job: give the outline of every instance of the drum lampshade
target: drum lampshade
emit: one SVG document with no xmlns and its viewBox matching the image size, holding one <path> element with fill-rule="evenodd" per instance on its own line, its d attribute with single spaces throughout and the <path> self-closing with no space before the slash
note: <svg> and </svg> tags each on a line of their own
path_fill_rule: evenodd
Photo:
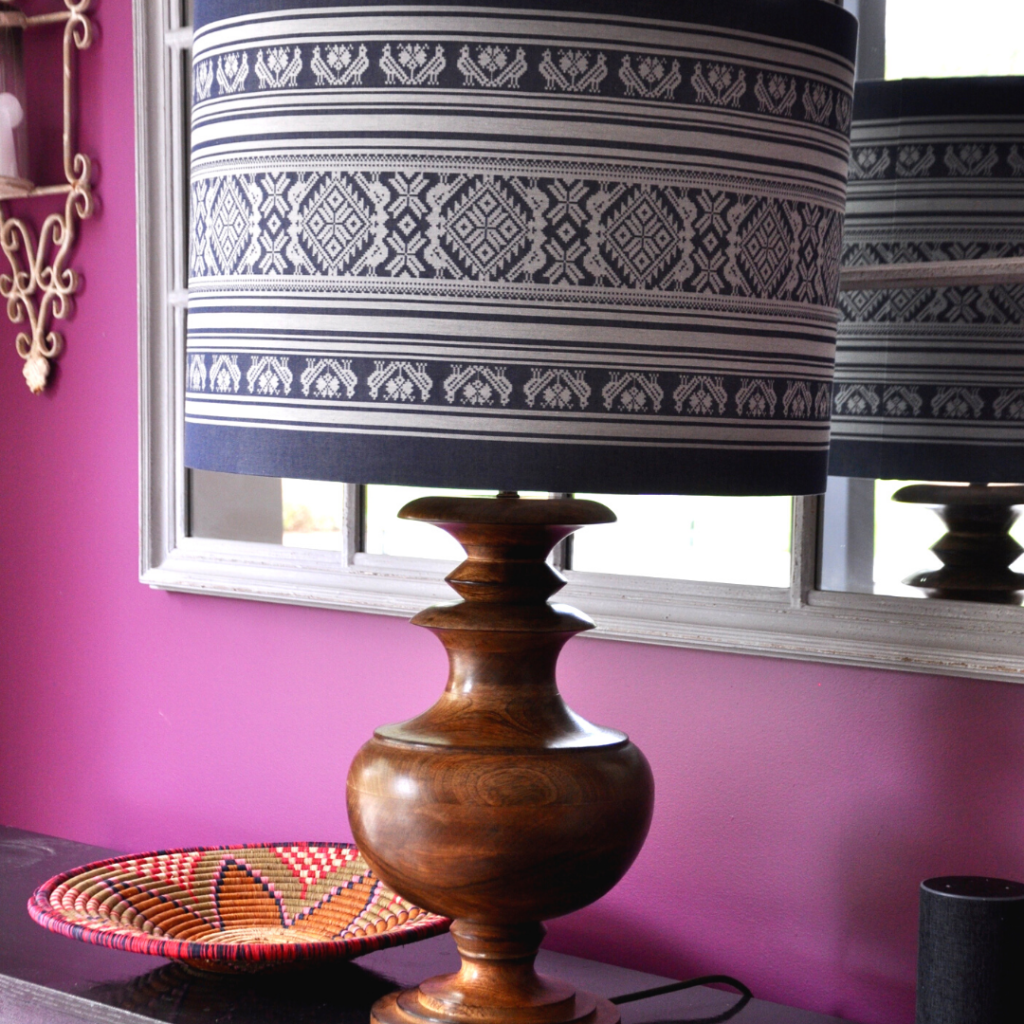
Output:
<svg viewBox="0 0 1024 1024">
<path fill-rule="evenodd" d="M 559 491 L 752 494 L 821 492 L 825 484 L 856 28 L 852 15 L 820 0 L 596 0 L 375 4 L 306 0 L 195 0 L 186 425 L 186 464 L 202 469 L 359 482 Z"/>
</svg>

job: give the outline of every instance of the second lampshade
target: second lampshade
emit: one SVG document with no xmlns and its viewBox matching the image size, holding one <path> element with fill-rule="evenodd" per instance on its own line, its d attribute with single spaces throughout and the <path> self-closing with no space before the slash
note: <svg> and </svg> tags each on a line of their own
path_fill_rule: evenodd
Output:
<svg viewBox="0 0 1024 1024">
<path fill-rule="evenodd" d="M 940 286 L 844 292 L 841 297 L 830 474 L 840 476 L 992 482 L 1024 480 L 1024 283 L 987 286 Z M 846 267 L 1024 256 L 1024 77 L 860 82 L 857 86 L 843 260 Z"/>
<path fill-rule="evenodd" d="M 1008 568 L 1024 550 L 1008 535 L 1016 505 L 1024 502 L 1024 488 L 988 485 L 1024 482 L 1024 283 L 988 285 L 952 285 L 844 292 L 841 297 L 830 473 L 835 476 L 962 481 L 978 487 L 916 486 L 897 491 L 897 500 L 938 505 L 951 531 L 933 548 L 945 567 L 906 580 L 940 597 L 1001 602 L 1018 601 L 1024 578 Z M 845 266 L 1024 257 L 1024 77 L 860 82 L 857 87 L 844 254 Z"/>
</svg>

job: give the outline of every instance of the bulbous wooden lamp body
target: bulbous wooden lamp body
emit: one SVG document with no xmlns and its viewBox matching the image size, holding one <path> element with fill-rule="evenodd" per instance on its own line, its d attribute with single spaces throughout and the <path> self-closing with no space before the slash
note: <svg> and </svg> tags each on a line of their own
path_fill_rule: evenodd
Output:
<svg viewBox="0 0 1024 1024">
<path fill-rule="evenodd" d="M 400 516 L 441 525 L 463 545 L 469 557 L 446 578 L 464 601 L 426 609 L 411 620 L 434 631 L 449 652 L 450 676 L 441 700 L 417 719 L 380 728 L 354 759 L 348 778 L 348 811 L 355 839 L 374 871 L 400 894 L 426 908 L 455 919 L 452 930 L 462 957 L 462 970 L 379 1000 L 371 1016 L 379 1024 L 416 1024 L 425 1020 L 473 1024 L 615 1024 L 619 1012 L 607 1001 L 535 972 L 533 962 L 544 931 L 541 921 L 584 907 L 612 888 L 632 863 L 647 835 L 653 804 L 653 780 L 646 759 L 623 733 L 589 724 L 566 707 L 557 689 L 554 664 L 564 643 L 594 624 L 575 609 L 546 602 L 565 582 L 544 560 L 555 544 L 581 525 L 614 521 L 613 513 L 595 502 L 572 500 L 537 501 L 501 496 L 496 499 L 424 498 L 405 506 Z"/>
</svg>

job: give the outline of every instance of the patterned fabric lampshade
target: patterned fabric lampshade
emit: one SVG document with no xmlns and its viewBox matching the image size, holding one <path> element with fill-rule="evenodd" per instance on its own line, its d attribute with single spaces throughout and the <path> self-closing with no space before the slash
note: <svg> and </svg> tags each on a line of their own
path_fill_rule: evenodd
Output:
<svg viewBox="0 0 1024 1024">
<path fill-rule="evenodd" d="M 844 476 L 991 482 L 1024 482 L 1024 284 L 845 292 L 841 295 L 830 474 Z M 1024 78 L 985 78 L 857 83 L 852 156 L 843 261 L 846 266 L 1024 256 Z"/>
<path fill-rule="evenodd" d="M 185 460 L 198 469 L 364 482 L 509 489 L 745 494 L 821 492 L 825 480 L 856 28 L 851 15 L 822 0 L 539 0 L 359 5 L 338 0 L 196 0 Z"/>
</svg>

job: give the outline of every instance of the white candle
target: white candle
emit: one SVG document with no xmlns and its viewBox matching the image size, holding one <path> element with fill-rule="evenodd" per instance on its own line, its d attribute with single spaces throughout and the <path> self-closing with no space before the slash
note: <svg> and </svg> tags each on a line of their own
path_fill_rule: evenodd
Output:
<svg viewBox="0 0 1024 1024">
<path fill-rule="evenodd" d="M 20 178 L 15 142 L 15 130 L 24 120 L 24 111 L 17 97 L 11 93 L 0 93 L 0 177 Z"/>
</svg>

